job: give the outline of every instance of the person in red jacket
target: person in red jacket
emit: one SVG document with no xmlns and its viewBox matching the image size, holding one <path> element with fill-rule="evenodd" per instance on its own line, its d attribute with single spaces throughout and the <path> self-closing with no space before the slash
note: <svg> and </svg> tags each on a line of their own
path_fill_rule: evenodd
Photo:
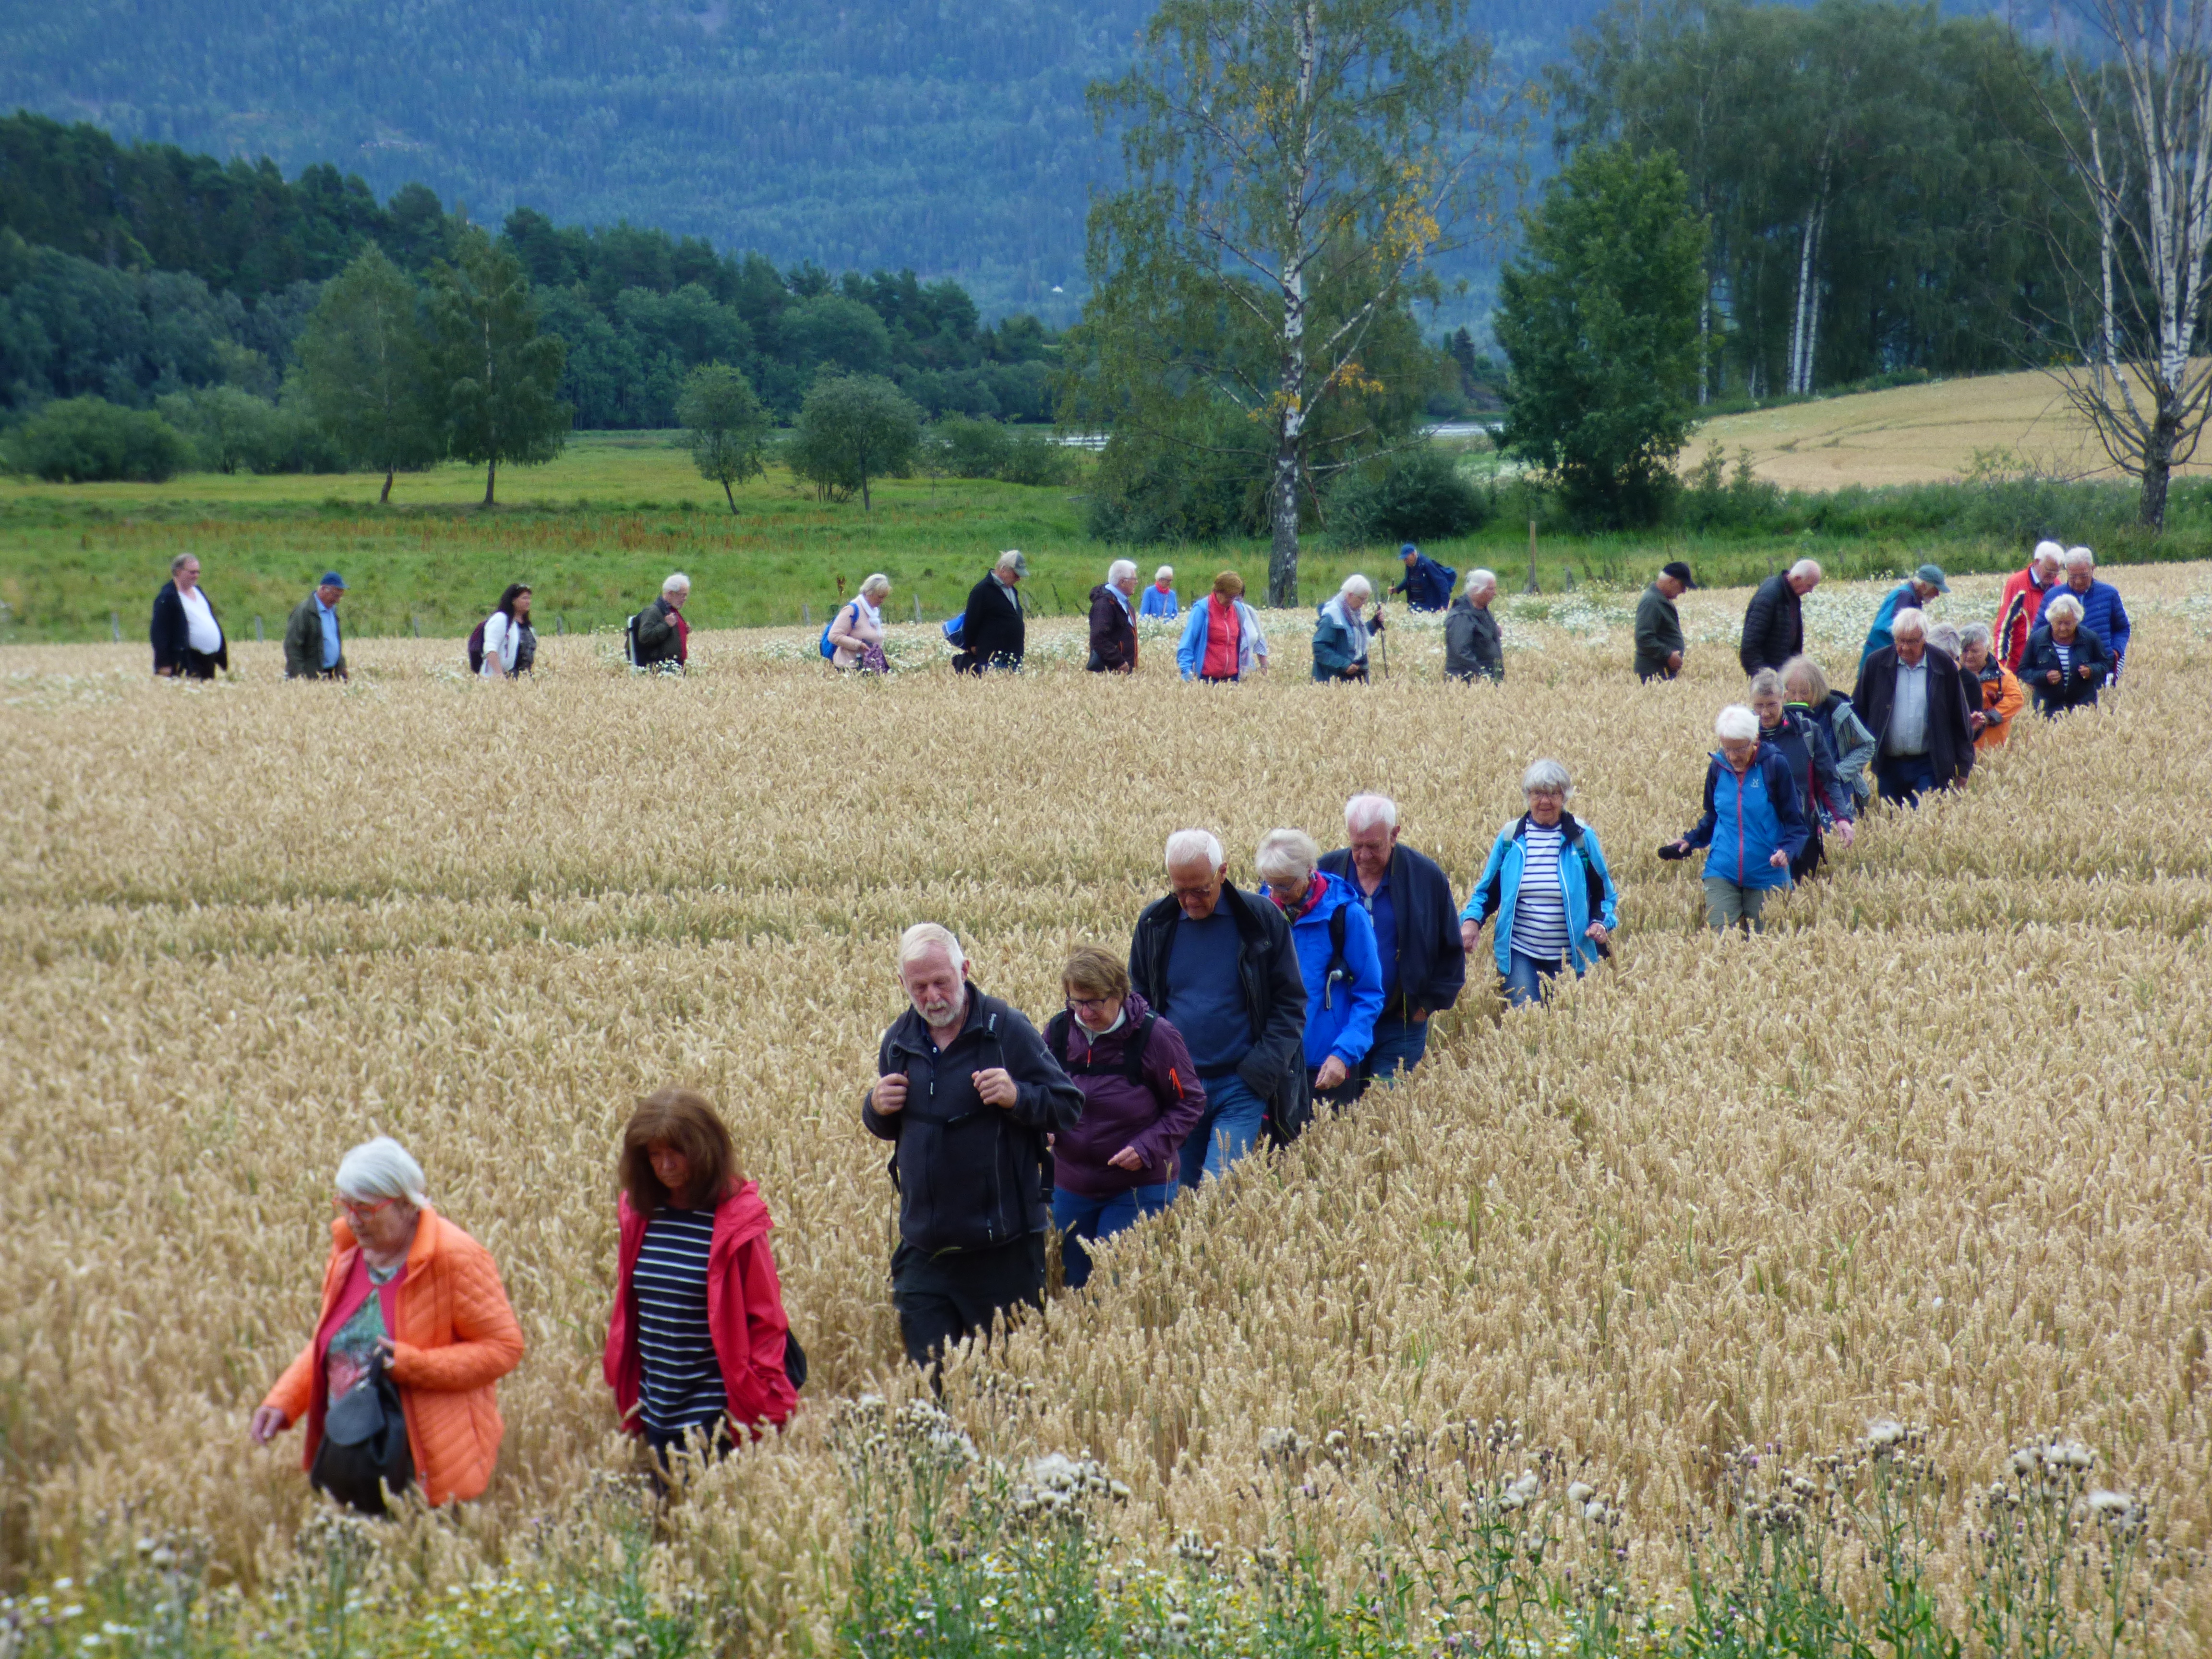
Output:
<svg viewBox="0 0 2212 1659">
<path fill-rule="evenodd" d="M 2017 673 L 2028 638 L 2037 626 L 2041 603 L 2063 582 L 2063 550 L 2055 541 L 2045 540 L 2037 545 L 2029 567 L 2008 578 L 2001 593 L 1994 633 L 1996 642 L 1995 654 L 2004 668 Z"/>
<path fill-rule="evenodd" d="M 621 1154 L 617 1290 L 605 1352 L 604 1371 L 627 1431 L 643 1436 L 659 1474 L 672 1453 L 690 1448 L 714 1455 L 737 1434 L 784 1425 L 796 1407 L 793 1371 L 799 1371 L 769 1237 L 773 1223 L 756 1183 L 742 1177 L 726 1128 L 703 1096 L 670 1087 L 640 1101 L 623 1133 Z"/>
</svg>

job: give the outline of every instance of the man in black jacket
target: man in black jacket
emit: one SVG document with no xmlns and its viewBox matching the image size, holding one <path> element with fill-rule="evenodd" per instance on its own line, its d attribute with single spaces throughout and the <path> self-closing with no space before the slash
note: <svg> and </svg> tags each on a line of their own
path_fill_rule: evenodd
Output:
<svg viewBox="0 0 2212 1659">
<path fill-rule="evenodd" d="M 1115 560 L 1109 567 L 1106 582 L 1091 590 L 1089 621 L 1090 653 L 1087 666 L 1091 672 L 1133 673 L 1137 666 L 1138 644 L 1133 619 L 1138 571 L 1133 561 Z"/>
<path fill-rule="evenodd" d="M 228 644 L 211 603 L 198 584 L 201 566 L 196 556 L 185 551 L 172 560 L 172 578 L 157 593 L 153 605 L 149 634 L 155 676 L 211 680 L 218 669 L 228 671 Z"/>
<path fill-rule="evenodd" d="M 1202 830 L 1184 830 L 1168 838 L 1165 860 L 1173 891 L 1143 911 L 1133 935 L 1129 966 L 1133 986 L 1183 1037 L 1206 1095 L 1206 1112 L 1184 1143 L 1182 1179 L 1187 1188 L 1220 1174 L 1254 1146 L 1264 1128 L 1279 1145 L 1295 1138 L 1312 1114 L 1303 1044 L 1307 998 L 1288 921 L 1275 904 L 1232 886 L 1218 839 Z"/>
<path fill-rule="evenodd" d="M 935 923 L 920 923 L 901 937 L 899 972 L 911 1006 L 885 1033 L 879 1046 L 877 1081 L 864 1097 L 861 1120 L 871 1134 L 895 1143 L 890 1168 L 900 1194 L 900 1241 L 891 1261 L 892 1290 L 907 1356 L 917 1366 L 933 1365 L 946 1347 L 973 1334 L 988 1333 L 998 1315 L 1042 1304 L 1049 1212 L 1046 1137 L 1078 1122 L 1084 1099 L 1022 1013 L 972 986 L 957 937 Z"/>
<path fill-rule="evenodd" d="M 1797 561 L 1787 572 L 1769 578 L 1758 587 L 1747 611 L 1740 647 L 1740 661 L 1747 678 L 1765 666 L 1780 671 L 1791 658 L 1802 653 L 1804 637 L 1801 599 L 1823 580 L 1819 563 L 1808 558 Z"/>
<path fill-rule="evenodd" d="M 1383 980 L 1385 1006 L 1375 1025 L 1372 1046 L 1360 1065 L 1359 1086 L 1413 1069 L 1425 1057 L 1431 1014 L 1454 1005 L 1464 986 L 1466 956 L 1449 879 L 1434 861 L 1401 842 L 1397 809 L 1389 797 L 1362 793 L 1347 801 L 1345 813 L 1348 845 L 1323 855 L 1319 867 L 1346 880 L 1374 924 Z"/>
<path fill-rule="evenodd" d="M 1963 785 L 1971 771 L 1976 754 L 1967 706 L 1956 662 L 1927 643 L 1928 624 L 1923 611 L 1905 608 L 1893 618 L 1893 643 L 1869 655 L 1852 698 L 1855 712 L 1875 738 L 1875 775 L 1883 799 L 1913 805 L 1923 792 Z"/>
<path fill-rule="evenodd" d="M 1019 550 L 1010 550 L 1000 555 L 993 571 L 972 587 L 965 606 L 962 649 L 953 660 L 955 672 L 979 675 L 994 669 L 1019 672 L 1024 651 L 1025 626 L 1018 590 L 1027 572 L 1026 560 Z"/>
</svg>

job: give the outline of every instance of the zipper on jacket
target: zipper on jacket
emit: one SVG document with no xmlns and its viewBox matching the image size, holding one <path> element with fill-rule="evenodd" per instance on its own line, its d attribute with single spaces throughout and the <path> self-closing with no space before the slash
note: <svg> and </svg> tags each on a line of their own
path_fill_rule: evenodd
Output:
<svg viewBox="0 0 2212 1659">
<path fill-rule="evenodd" d="M 1748 778 L 1748 770 L 1737 777 L 1735 795 L 1735 804 L 1738 837 L 1738 886 L 1745 885 L 1746 878 L 1743 799 Z"/>
</svg>

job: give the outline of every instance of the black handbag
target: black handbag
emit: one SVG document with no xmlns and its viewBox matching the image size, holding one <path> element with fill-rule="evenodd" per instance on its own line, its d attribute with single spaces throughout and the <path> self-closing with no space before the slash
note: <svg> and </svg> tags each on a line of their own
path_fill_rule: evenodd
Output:
<svg viewBox="0 0 2212 1659">
<path fill-rule="evenodd" d="M 398 1387 L 389 1376 L 380 1352 L 373 1360 L 369 1376 L 329 1409 L 325 1418 L 323 1435 L 309 1471 L 310 1484 L 346 1506 L 365 1514 L 380 1516 L 386 1513 L 385 1488 L 395 1496 L 413 1486 L 416 1473 Z"/>
<path fill-rule="evenodd" d="M 809 1370 L 807 1356 L 795 1333 L 787 1329 L 784 1363 L 786 1375 L 795 1392 L 805 1389 Z"/>
</svg>

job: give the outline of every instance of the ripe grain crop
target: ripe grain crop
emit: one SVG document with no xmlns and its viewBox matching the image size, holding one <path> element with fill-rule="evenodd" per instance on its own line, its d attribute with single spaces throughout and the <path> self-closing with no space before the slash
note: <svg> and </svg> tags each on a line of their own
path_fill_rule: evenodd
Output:
<svg viewBox="0 0 2212 1659">
<path fill-rule="evenodd" d="M 718 1101 L 774 1211 L 787 1303 L 815 1364 L 809 1407 L 789 1432 L 711 1473 L 651 1560 L 655 1583 L 722 1597 L 748 1650 L 828 1644 L 851 1556 L 832 1401 L 867 1391 L 909 1399 L 884 1286 L 894 1196 L 856 1113 L 879 1030 L 899 1010 L 891 943 L 916 918 L 957 927 L 984 987 L 1042 1018 L 1073 942 L 1125 943 L 1176 827 L 1216 829 L 1243 882 L 1261 833 L 1291 823 L 1333 844 L 1346 794 L 1379 787 L 1465 895 L 1536 757 L 1564 760 L 1621 881 L 1626 922 L 1612 964 L 1545 1010 L 1502 1016 L 1483 953 L 1418 1076 L 1101 1249 L 1093 1285 L 947 1376 L 945 1408 L 995 1455 L 1089 1457 L 1129 1491 L 1113 1522 L 1129 1550 L 1266 1551 L 1273 1512 L 1253 1494 L 1288 1442 L 1510 1421 L 1593 1482 L 1633 1527 L 1638 1581 L 1680 1583 L 1685 1542 L 1748 1443 L 1820 1451 L 1890 1416 L 1925 1426 L 1926 1455 L 1955 1479 L 1935 1570 L 1954 1601 L 1973 1545 L 1958 1495 L 2035 1436 L 2078 1437 L 2176 1551 L 2157 1613 L 2179 1650 L 2204 1652 L 2212 1310 L 2212 845 L 2205 690 L 2212 668 L 2212 568 L 2121 572 L 2136 631 L 2126 686 L 2100 713 L 2024 728 L 1960 797 L 1878 817 L 1826 880 L 1781 902 L 1763 939 L 1705 932 L 1695 871 L 1650 855 L 1693 819 L 1714 709 L 1742 694 L 1732 647 L 1742 592 L 1687 596 L 1688 675 L 1644 688 L 1628 672 L 1630 593 L 1507 601 L 1504 685 L 1445 686 L 1432 622 L 1392 629 L 1389 679 L 1360 690 L 1308 684 L 1303 618 L 1274 617 L 1275 676 L 1229 690 L 1180 685 L 1161 629 L 1133 681 L 1084 676 L 1074 632 L 1048 625 L 1022 679 L 955 682 L 929 630 L 902 629 L 889 682 L 830 678 L 799 634 L 701 634 L 689 679 L 632 679 L 601 637 L 545 641 L 534 684 L 489 686 L 455 672 L 451 642 L 362 641 L 351 686 L 282 684 L 276 647 L 238 647 L 238 678 L 200 688 L 149 682 L 136 647 L 11 647 L 0 668 L 0 1571 L 18 1583 L 86 1571 L 107 1529 L 194 1531 L 222 1580 L 284 1586 L 307 1502 L 294 1436 L 252 1452 L 245 1419 L 312 1322 L 337 1157 L 377 1130 L 411 1146 L 441 1207 L 498 1259 L 531 1349 L 500 1393 L 508 1432 L 492 1492 L 464 1516 L 410 1533 L 432 1593 L 544 1547 L 628 1462 L 598 1370 L 614 1255 L 611 1151 L 633 1099 L 678 1080 Z M 1350 1573 L 1406 1464 L 1348 1461 L 1322 1550 Z M 1843 684 L 1879 589 L 1826 587 L 1807 607 L 1820 654 Z M 1996 582 L 1960 580 L 1938 614 L 1985 615 Z"/>
</svg>

